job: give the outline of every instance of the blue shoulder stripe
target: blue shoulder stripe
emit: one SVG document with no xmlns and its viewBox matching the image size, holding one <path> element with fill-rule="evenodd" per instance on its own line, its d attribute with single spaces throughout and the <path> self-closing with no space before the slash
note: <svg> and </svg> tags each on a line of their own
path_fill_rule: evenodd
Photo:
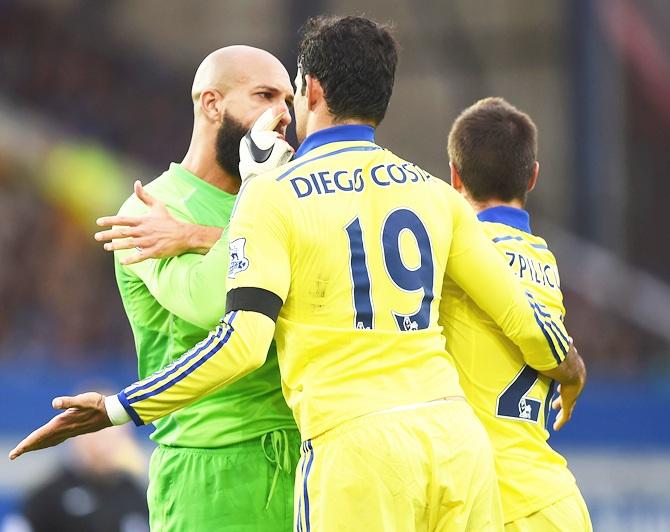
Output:
<svg viewBox="0 0 670 532">
<path fill-rule="evenodd" d="M 535 309 L 537 313 L 546 318 L 547 317 L 551 318 L 551 314 L 543 311 L 541 305 L 539 304 L 531 297 L 531 306 Z"/>
<path fill-rule="evenodd" d="M 234 330 L 232 327 L 228 327 L 225 335 L 209 352 L 185 371 L 161 386 L 153 390 L 142 395 L 132 397 L 129 401 L 130 404 L 155 396 L 179 382 L 201 366 L 221 349 L 229 340 Z M 199 353 L 207 347 L 203 346 L 187 359 L 191 360 Z M 234 310 L 228 323 L 231 324 L 238 312 Z M 218 335 L 212 335 L 212 341 L 220 339 Z M 180 366 L 186 365 L 186 359 Z M 213 343 L 209 342 L 206 345 Z"/>
<path fill-rule="evenodd" d="M 567 337 L 563 333 L 553 320 L 548 322 L 549 325 L 554 335 L 557 339 L 565 352 L 566 353 L 569 346 L 569 341 Z"/>
<path fill-rule="evenodd" d="M 302 161 L 293 166 L 276 178 L 276 181 L 281 181 L 295 170 L 307 164 L 317 160 L 347 152 L 358 151 L 375 151 L 382 150 L 381 146 L 374 145 L 370 146 L 355 146 L 343 148 Z"/>
<path fill-rule="evenodd" d="M 547 341 L 554 357 L 556 361 L 560 364 L 567 354 L 567 349 L 568 343 L 567 339 L 556 325 L 551 318 L 551 314 L 542 311 L 541 306 L 535 299 L 531 292 L 526 290 L 525 292 L 529 304 L 533 312 L 535 319 Z M 561 337 L 565 340 L 565 344 L 561 341 Z M 557 346 L 563 356 L 558 353 Z M 552 335 L 555 340 L 552 339 Z"/>
<path fill-rule="evenodd" d="M 557 342 L 564 354 L 567 353 L 569 342 L 566 336 L 562 332 L 552 319 L 552 316 L 548 313 L 543 312 L 539 304 L 531 302 L 531 306 L 534 310 L 534 312 L 544 318 L 544 322 L 549 328 L 549 332 L 556 338 Z"/>
<path fill-rule="evenodd" d="M 138 392 L 146 389 L 166 379 L 172 375 L 187 364 L 200 353 L 205 350 L 213 343 L 215 339 L 219 338 L 224 328 L 218 326 L 214 335 L 211 335 L 200 343 L 198 347 L 192 351 L 190 355 L 178 359 L 163 369 L 161 373 L 150 376 L 145 380 L 139 382 L 131 389 L 132 385 L 124 390 L 131 402 L 134 402 L 132 396 Z"/>
<path fill-rule="evenodd" d="M 511 240 L 521 241 L 524 239 L 523 238 L 519 236 L 507 235 L 509 236 L 505 236 L 497 237 L 493 238 L 492 241 L 494 243 Z"/>
<path fill-rule="evenodd" d="M 492 238 L 492 242 L 495 243 L 512 240 L 517 241 L 523 241 L 526 239 L 521 236 L 515 235 L 506 235 Z M 543 250 L 548 250 L 548 247 L 544 244 L 540 244 L 528 242 L 530 246 L 536 249 Z"/>
<path fill-rule="evenodd" d="M 563 360 L 556 350 L 555 345 L 545 327 L 544 324 L 535 311 L 533 310 L 536 321 L 546 339 L 548 344 L 556 361 L 560 364 Z"/>
<path fill-rule="evenodd" d="M 135 424 L 137 426 L 143 426 L 144 423 L 132 406 L 129 404 L 128 400 L 124 391 L 122 391 L 117 394 L 117 396 L 120 402 Z"/>
</svg>

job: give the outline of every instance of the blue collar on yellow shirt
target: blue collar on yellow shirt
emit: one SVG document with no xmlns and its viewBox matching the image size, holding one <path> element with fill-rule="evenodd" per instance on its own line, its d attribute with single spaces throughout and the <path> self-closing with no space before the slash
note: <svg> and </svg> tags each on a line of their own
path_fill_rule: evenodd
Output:
<svg viewBox="0 0 670 532">
<path fill-rule="evenodd" d="M 525 232 L 532 234 L 529 222 L 529 216 L 528 212 L 522 209 L 506 206 L 496 206 L 484 210 L 478 213 L 477 218 L 483 222 L 491 222 L 504 224 Z"/>
<path fill-rule="evenodd" d="M 366 125 L 340 125 L 317 131 L 306 138 L 300 146 L 296 153 L 295 158 L 301 157 L 310 151 L 323 145 L 334 142 L 347 141 L 364 141 L 375 142 L 374 133 L 375 131 L 373 127 Z"/>
</svg>

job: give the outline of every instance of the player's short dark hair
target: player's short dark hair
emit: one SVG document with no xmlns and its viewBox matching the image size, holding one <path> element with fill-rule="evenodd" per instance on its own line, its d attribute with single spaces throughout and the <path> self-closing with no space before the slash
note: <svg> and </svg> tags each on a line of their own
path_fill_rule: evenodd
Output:
<svg viewBox="0 0 670 532">
<path fill-rule="evenodd" d="M 537 128 L 529 116 L 501 98 L 491 97 L 477 102 L 462 112 L 452 126 L 448 140 L 448 153 L 451 161 L 456 167 L 465 187 L 475 201 L 483 201 L 493 199 L 504 201 L 518 199 L 525 201 L 528 185 L 533 173 L 533 166 L 537 159 Z"/>
<path fill-rule="evenodd" d="M 337 119 L 362 119 L 378 125 L 384 117 L 391 96 L 398 57 L 398 45 L 387 25 L 380 24 L 367 18 L 350 16 L 344 17 L 320 16 L 311 18 L 303 25 L 298 51 L 298 63 L 302 67 L 303 95 L 305 88 L 305 76 L 310 74 L 320 82 L 329 111 Z"/>
</svg>

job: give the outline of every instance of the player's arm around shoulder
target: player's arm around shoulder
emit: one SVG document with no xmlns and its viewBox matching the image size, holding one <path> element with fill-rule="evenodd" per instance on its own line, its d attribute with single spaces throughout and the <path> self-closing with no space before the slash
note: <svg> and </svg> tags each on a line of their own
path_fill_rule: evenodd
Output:
<svg viewBox="0 0 670 532">
<path fill-rule="evenodd" d="M 187 238 L 184 228 L 193 227 L 189 213 L 181 209 L 179 205 L 164 204 L 162 199 L 168 200 L 169 194 L 161 195 L 160 190 L 156 190 L 156 196 L 151 195 L 137 182 L 136 193 L 126 201 L 116 217 L 109 217 L 113 223 L 125 224 L 106 232 L 117 231 L 118 242 L 121 249 L 115 249 L 115 267 L 120 271 L 119 282 L 136 280 L 144 284 L 159 304 L 177 316 L 204 329 L 210 329 L 225 311 L 225 299 L 226 289 L 224 273 L 228 264 L 228 244 L 221 228 L 212 228 L 217 230 L 216 239 L 207 254 L 184 253 L 176 248 L 184 245 L 182 241 Z M 143 248 L 142 239 L 132 232 L 143 228 L 162 242 L 172 242 L 172 248 L 164 251 L 171 256 L 146 259 L 147 249 Z"/>
<path fill-rule="evenodd" d="M 571 343 L 567 354 L 564 360 L 556 367 L 552 369 L 539 372 L 549 377 L 559 383 L 558 391 L 560 396 L 552 402 L 552 407 L 559 410 L 556 420 L 553 426 L 554 430 L 559 430 L 571 419 L 578 398 L 581 394 L 586 383 L 587 374 L 585 364 L 574 345 Z"/>
<path fill-rule="evenodd" d="M 113 228 L 96 233 L 95 238 L 99 241 L 111 241 L 104 244 L 105 250 L 116 252 L 116 257 L 120 264 L 127 266 L 153 258 L 164 258 L 176 256 L 189 252 L 204 254 L 218 241 L 224 228 L 203 226 L 194 223 L 188 212 L 171 203 L 161 196 L 160 191 L 157 187 L 152 190 L 152 182 L 146 188 L 137 180 L 134 185 L 135 193 L 126 201 L 117 215 L 102 217 L 97 220 L 98 225 Z"/>
<path fill-rule="evenodd" d="M 585 363 L 569 336 L 569 349 L 564 359 L 556 367 L 539 371 L 544 375 L 559 383 L 558 391 L 560 396 L 552 402 L 552 407 L 560 410 L 553 426 L 554 430 L 559 430 L 570 420 L 578 398 L 581 394 L 586 384 L 587 378 L 587 372 Z M 560 324 L 564 325 L 562 317 L 566 314 L 563 299 L 563 294 L 560 288 L 560 277 L 556 258 L 544 239 L 537 237 L 538 241 L 546 247 L 545 251 L 549 256 L 554 268 L 555 284 L 553 293 L 556 297 L 555 307 L 561 315 Z"/>
<path fill-rule="evenodd" d="M 568 337 L 562 322 L 554 317 L 525 290 L 500 253 L 485 233 L 473 210 L 463 199 L 453 193 L 446 195 L 450 201 L 453 223 L 453 235 L 447 266 L 447 275 L 452 279 L 472 298 L 474 302 L 496 322 L 506 336 L 519 347 L 527 364 L 537 370 L 552 369 L 563 361 L 569 346 Z"/>
</svg>

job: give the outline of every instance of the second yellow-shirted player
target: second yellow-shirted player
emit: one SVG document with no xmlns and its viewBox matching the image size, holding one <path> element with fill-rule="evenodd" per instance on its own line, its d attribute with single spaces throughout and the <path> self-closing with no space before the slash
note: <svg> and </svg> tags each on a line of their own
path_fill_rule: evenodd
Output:
<svg viewBox="0 0 670 532">
<path fill-rule="evenodd" d="M 529 361 L 492 320 L 454 283 L 448 283 L 443 294 L 442 305 L 447 346 L 455 361 L 466 396 L 486 428 L 492 440 L 507 532 L 566 530 L 575 532 L 591 530 L 588 511 L 564 458 L 548 445 L 547 419 L 554 387 L 552 379 L 537 370 L 551 370 L 558 365 L 559 358 L 546 364 Z M 536 161 L 536 129 L 529 117 L 498 97 L 481 101 L 464 111 L 455 122 L 449 137 L 449 152 L 452 169 L 452 184 L 473 204 L 486 233 L 524 286 L 547 335 L 560 344 L 567 345 L 568 339 L 551 321 L 552 316 L 562 318 L 565 312 L 556 260 L 543 239 L 531 233 L 528 213 L 522 209 L 527 192 L 534 187 L 538 169 Z"/>
</svg>

